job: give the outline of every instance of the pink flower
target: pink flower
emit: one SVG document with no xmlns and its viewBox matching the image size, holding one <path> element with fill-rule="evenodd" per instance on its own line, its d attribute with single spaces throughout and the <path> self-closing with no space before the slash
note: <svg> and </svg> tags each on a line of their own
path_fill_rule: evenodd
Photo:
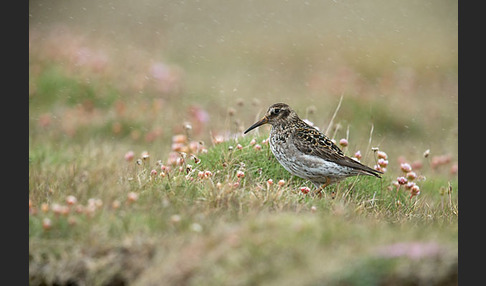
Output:
<svg viewBox="0 0 486 286">
<path fill-rule="evenodd" d="M 420 194 L 420 190 L 419 186 L 415 185 L 410 189 L 411 194 L 410 198 L 413 198 L 411 197 L 416 196 Z"/>
<path fill-rule="evenodd" d="M 69 205 L 73 205 L 77 203 L 77 201 L 76 197 L 75 197 L 71 195 L 67 197 L 66 200 L 67 204 Z"/>
<path fill-rule="evenodd" d="M 286 183 L 285 180 L 281 179 L 283 180 L 279 180 L 278 185 L 281 187 Z"/>
<path fill-rule="evenodd" d="M 379 166 L 383 167 L 387 167 L 388 163 L 388 160 L 386 160 L 382 158 L 379 158 L 377 162 Z"/>
<path fill-rule="evenodd" d="M 348 142 L 347 139 L 343 138 L 344 139 L 340 139 L 339 144 L 343 147 L 344 147 L 348 146 Z"/>
<path fill-rule="evenodd" d="M 403 185 L 405 185 L 407 183 L 407 179 L 404 177 L 397 177 L 397 180 L 398 184 Z"/>
<path fill-rule="evenodd" d="M 409 181 L 413 181 L 417 176 L 415 172 L 411 171 L 407 173 L 406 176 Z"/>
<path fill-rule="evenodd" d="M 246 175 L 245 174 L 243 171 L 239 170 L 238 170 L 236 175 L 237 175 L 238 178 L 242 178 Z"/>
<path fill-rule="evenodd" d="M 300 191 L 304 194 L 308 194 L 310 192 L 310 188 L 308 187 L 301 187 Z"/>
<path fill-rule="evenodd" d="M 255 144 L 254 147 L 255 150 L 260 151 L 262 148 L 263 147 L 259 144 Z"/>
<path fill-rule="evenodd" d="M 126 161 L 130 161 L 129 162 L 133 160 L 135 155 L 133 151 L 128 151 L 125 155 L 124 157 Z"/>
<path fill-rule="evenodd" d="M 362 158 L 361 152 L 358 150 L 354 155 L 355 158 L 359 160 Z"/>
<path fill-rule="evenodd" d="M 204 172 L 203 171 L 199 171 L 198 174 L 198 178 L 202 179 L 203 177 L 204 179 Z"/>
<path fill-rule="evenodd" d="M 129 194 L 128 192 L 127 198 L 129 203 L 134 202 L 138 200 L 138 194 L 134 192 L 130 192 Z"/>
<path fill-rule="evenodd" d="M 410 165 L 411 164 L 406 163 L 402 163 L 400 166 L 401 170 L 406 173 L 410 172 L 411 170 L 412 172 L 412 169 Z"/>
<path fill-rule="evenodd" d="M 382 159 L 387 160 L 387 154 L 385 152 L 381 151 L 377 151 L 377 157 Z"/>
<path fill-rule="evenodd" d="M 44 230 L 50 230 L 52 226 L 52 223 L 50 219 L 48 218 L 44 218 L 42 222 L 42 226 Z"/>
</svg>

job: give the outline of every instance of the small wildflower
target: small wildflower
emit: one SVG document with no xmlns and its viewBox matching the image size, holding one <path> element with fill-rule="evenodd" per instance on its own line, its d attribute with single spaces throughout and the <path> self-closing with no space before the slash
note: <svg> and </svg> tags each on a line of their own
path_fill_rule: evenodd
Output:
<svg viewBox="0 0 486 286">
<path fill-rule="evenodd" d="M 412 171 L 411 171 L 406 174 L 406 178 L 410 181 L 412 181 L 416 179 L 417 177 L 416 173 Z"/>
<path fill-rule="evenodd" d="M 142 160 L 141 159 L 137 159 L 136 164 L 138 165 L 142 165 Z"/>
<path fill-rule="evenodd" d="M 355 158 L 359 160 L 363 157 L 362 156 L 360 150 L 358 150 L 354 155 Z"/>
<path fill-rule="evenodd" d="M 281 187 L 286 183 L 285 180 L 281 179 L 283 180 L 279 180 L 278 183 L 279 187 Z"/>
<path fill-rule="evenodd" d="M 407 183 L 407 179 L 404 177 L 397 177 L 397 182 L 401 185 L 405 185 Z"/>
<path fill-rule="evenodd" d="M 377 162 L 380 167 L 387 167 L 388 164 L 388 160 L 386 160 L 382 158 L 379 158 Z"/>
<path fill-rule="evenodd" d="M 409 165 L 411 164 L 406 163 L 402 163 L 400 166 L 401 170 L 405 173 L 411 172 L 412 170 L 411 166 Z"/>
<path fill-rule="evenodd" d="M 240 185 L 240 183 L 239 182 L 235 182 L 235 184 L 234 182 L 232 186 L 235 188 L 239 187 Z"/>
<path fill-rule="evenodd" d="M 380 159 L 388 160 L 386 159 L 388 158 L 386 153 L 383 151 L 377 151 L 377 157 Z"/>
<path fill-rule="evenodd" d="M 411 181 L 407 182 L 405 185 L 405 189 L 407 190 L 410 190 L 412 187 L 416 185 L 414 182 L 409 182 Z"/>
<path fill-rule="evenodd" d="M 256 139 L 253 138 L 250 142 L 250 145 L 255 145 L 256 143 Z"/>
<path fill-rule="evenodd" d="M 310 188 L 308 187 L 301 187 L 300 191 L 304 194 L 308 194 L 310 192 Z"/>
<path fill-rule="evenodd" d="M 430 154 L 430 149 L 427 149 L 423 154 L 424 158 L 427 158 Z"/>
<path fill-rule="evenodd" d="M 237 176 L 238 178 L 242 178 L 246 175 L 245 174 L 243 171 L 239 170 L 237 172 Z"/>
<path fill-rule="evenodd" d="M 56 203 L 53 203 L 51 207 L 52 210 L 54 214 L 59 215 L 63 212 L 63 207 L 60 205 Z"/>
<path fill-rule="evenodd" d="M 237 144 L 236 147 L 238 150 L 242 150 L 243 148 L 244 147 L 240 144 Z"/>
<path fill-rule="evenodd" d="M 203 171 L 199 171 L 198 174 L 198 178 L 203 179 L 204 177 L 204 172 Z"/>
<path fill-rule="evenodd" d="M 259 144 L 255 144 L 254 147 L 255 150 L 260 151 L 262 148 L 263 147 Z"/>
<path fill-rule="evenodd" d="M 128 192 L 127 198 L 129 203 L 134 202 L 138 200 L 138 194 L 134 192 L 130 192 L 129 194 Z"/>
<path fill-rule="evenodd" d="M 267 182 L 267 184 L 271 186 L 272 184 L 273 186 L 273 182 L 274 183 L 272 179 L 268 179 Z"/>
<path fill-rule="evenodd" d="M 223 142 L 224 142 L 224 137 L 220 135 L 218 135 L 213 138 L 213 143 L 215 144 L 219 144 Z"/>
<path fill-rule="evenodd" d="M 42 222 L 42 226 L 44 230 L 50 230 L 52 226 L 52 223 L 50 219 L 48 218 L 44 218 Z"/>
<path fill-rule="evenodd" d="M 385 172 L 386 170 L 386 168 L 383 168 L 379 165 L 374 165 L 373 168 L 374 169 L 381 172 Z"/>
<path fill-rule="evenodd" d="M 316 206 L 312 206 L 311 208 L 311 212 L 314 213 L 317 211 L 317 207 Z"/>
<path fill-rule="evenodd" d="M 150 173 L 151 176 L 155 177 L 157 175 L 157 171 L 154 169 L 152 169 Z"/>
<path fill-rule="evenodd" d="M 419 186 L 415 185 L 411 188 L 411 191 L 410 189 L 411 194 L 410 198 L 413 198 L 411 197 L 416 196 L 420 194 L 420 190 Z"/>
<path fill-rule="evenodd" d="M 77 203 L 77 201 L 76 197 L 75 197 L 71 195 L 66 198 L 66 203 L 69 205 L 73 205 Z"/>
<path fill-rule="evenodd" d="M 222 185 L 219 181 L 216 185 L 217 189 L 221 190 L 222 186 Z"/>
<path fill-rule="evenodd" d="M 124 156 L 124 158 L 125 160 L 130 162 L 131 161 L 134 159 L 135 153 L 132 151 L 128 151 Z"/>
<path fill-rule="evenodd" d="M 206 177 L 207 178 L 212 176 L 212 172 L 208 170 L 204 171 L 204 177 Z"/>
<path fill-rule="evenodd" d="M 268 145 L 269 142 L 269 138 L 262 140 L 261 144 L 262 143 L 264 145 Z"/>
<path fill-rule="evenodd" d="M 96 208 L 100 208 L 103 204 L 102 200 L 100 199 L 99 199 L 92 198 L 88 199 L 88 205 L 90 206 L 94 206 Z"/>
<path fill-rule="evenodd" d="M 344 138 L 342 138 L 341 140 L 340 138 L 339 144 L 343 147 L 347 147 L 348 145 L 348 140 Z"/>
</svg>

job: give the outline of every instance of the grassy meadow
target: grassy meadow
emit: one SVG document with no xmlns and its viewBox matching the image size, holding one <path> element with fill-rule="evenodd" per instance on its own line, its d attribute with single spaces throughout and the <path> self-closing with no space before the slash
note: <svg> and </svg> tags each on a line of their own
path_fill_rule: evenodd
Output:
<svg viewBox="0 0 486 286">
<path fill-rule="evenodd" d="M 249 1 L 143 1 L 136 2 L 62 1 L 29 1 L 29 281 L 31 285 L 457 285 L 458 247 L 458 102 L 457 1 L 374 1 L 363 3 L 356 1 L 261 2 Z M 385 171 L 382 179 L 358 176 L 327 187 L 323 197 L 313 196 L 313 184 L 288 174 L 273 157 L 267 142 L 270 126 L 263 126 L 243 136 L 242 132 L 262 116 L 270 104 L 283 101 L 339 143 L 346 154 Z"/>
</svg>

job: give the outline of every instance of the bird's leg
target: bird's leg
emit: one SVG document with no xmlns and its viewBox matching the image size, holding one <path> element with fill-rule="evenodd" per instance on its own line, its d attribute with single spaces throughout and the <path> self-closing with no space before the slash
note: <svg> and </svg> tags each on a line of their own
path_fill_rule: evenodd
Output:
<svg viewBox="0 0 486 286">
<path fill-rule="evenodd" d="M 330 179 L 329 177 L 326 177 L 326 182 L 319 187 L 316 191 L 316 195 L 317 194 L 319 198 L 322 198 L 323 192 L 325 187 L 329 185 L 331 180 Z"/>
</svg>

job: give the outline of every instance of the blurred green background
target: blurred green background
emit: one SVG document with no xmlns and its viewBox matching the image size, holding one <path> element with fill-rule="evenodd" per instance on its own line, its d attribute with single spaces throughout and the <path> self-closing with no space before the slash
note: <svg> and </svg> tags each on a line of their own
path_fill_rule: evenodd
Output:
<svg viewBox="0 0 486 286">
<path fill-rule="evenodd" d="M 342 95 L 343 101 L 335 122 L 342 124 L 340 137 L 345 137 L 345 130 L 350 127 L 350 140 L 360 144 L 367 142 L 372 123 L 374 127 L 374 139 L 387 149 L 420 153 L 429 148 L 438 153 L 449 152 L 455 153 L 457 149 L 457 102 L 458 32 L 457 1 L 263 1 L 73 1 L 29 1 L 29 52 L 31 139 L 36 138 L 39 118 L 50 118 L 51 128 L 67 119 L 71 113 L 67 108 L 82 104 L 96 115 L 86 120 L 99 128 L 77 128 L 79 121 L 63 128 L 78 138 L 94 136 L 141 141 L 146 137 L 156 138 L 157 144 L 169 142 L 169 136 L 187 121 L 198 126 L 198 137 L 208 140 L 209 132 L 220 133 L 229 129 L 235 132 L 248 126 L 274 102 L 287 102 L 303 117 L 325 130 Z M 228 109 L 235 109 L 235 123 L 228 118 Z"/>
</svg>

